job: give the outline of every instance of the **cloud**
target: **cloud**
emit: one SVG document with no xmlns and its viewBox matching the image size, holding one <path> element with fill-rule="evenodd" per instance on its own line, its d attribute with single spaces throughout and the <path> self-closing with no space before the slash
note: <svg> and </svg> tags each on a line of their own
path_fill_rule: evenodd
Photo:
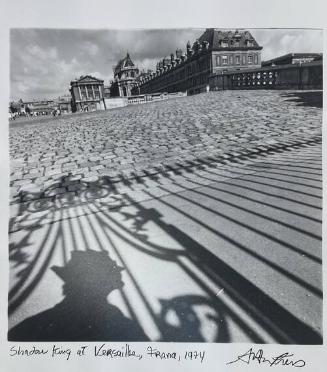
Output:
<svg viewBox="0 0 327 372">
<path fill-rule="evenodd" d="M 84 52 L 86 55 L 90 55 L 94 57 L 98 54 L 99 50 L 99 49 L 98 45 L 89 41 L 86 41 L 83 46 Z"/>
<path fill-rule="evenodd" d="M 314 52 L 321 53 L 323 49 L 323 45 L 322 30 L 289 29 L 277 29 L 275 30 L 265 29 L 259 30 L 252 30 L 252 34 L 256 39 L 259 45 L 263 46 L 262 55 L 262 60 L 267 60 L 289 53 Z"/>
<path fill-rule="evenodd" d="M 26 45 L 25 48 L 24 52 L 28 52 L 29 55 L 34 58 L 39 59 L 45 60 L 57 58 L 58 54 L 57 49 L 54 47 L 46 48 L 42 48 L 37 45 Z"/>
<path fill-rule="evenodd" d="M 175 52 L 177 48 L 185 49 L 188 40 L 192 42 L 204 32 L 200 29 L 136 30 L 96 30 L 52 29 L 12 29 L 10 36 L 10 63 L 11 97 L 27 99 L 35 98 L 56 97 L 60 95 L 69 93 L 70 81 L 82 75 L 91 74 L 104 80 L 107 85 L 113 77 L 113 66 L 129 52 L 135 64 L 141 69 L 154 69 L 158 60 Z M 263 47 L 262 60 L 268 59 L 291 52 L 322 52 L 322 32 L 318 30 L 259 30 L 251 30 L 252 34 Z"/>
</svg>

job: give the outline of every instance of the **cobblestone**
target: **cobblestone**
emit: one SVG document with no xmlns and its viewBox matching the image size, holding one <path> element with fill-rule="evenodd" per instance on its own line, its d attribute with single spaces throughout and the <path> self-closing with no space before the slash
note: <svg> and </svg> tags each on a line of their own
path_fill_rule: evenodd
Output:
<svg viewBox="0 0 327 372">
<path fill-rule="evenodd" d="M 56 188 L 45 192 L 45 195 L 46 197 L 53 196 L 60 194 L 62 194 L 66 192 L 66 189 L 62 187 L 60 188 Z"/>
<path fill-rule="evenodd" d="M 266 91 L 224 91 L 135 106 L 95 113 L 91 115 L 63 117 L 59 119 L 41 123 L 10 127 L 11 182 L 10 180 L 12 202 L 17 202 L 17 190 L 23 186 L 45 189 L 43 197 L 72 192 L 79 189 L 76 183 L 83 182 L 86 186 L 95 182 L 102 178 L 108 182 L 120 182 L 125 179 L 151 176 L 161 172 L 211 162 L 227 161 L 232 158 L 250 155 L 316 140 L 321 138 L 322 112 L 320 108 L 301 105 L 289 99 L 288 92 Z"/>
</svg>

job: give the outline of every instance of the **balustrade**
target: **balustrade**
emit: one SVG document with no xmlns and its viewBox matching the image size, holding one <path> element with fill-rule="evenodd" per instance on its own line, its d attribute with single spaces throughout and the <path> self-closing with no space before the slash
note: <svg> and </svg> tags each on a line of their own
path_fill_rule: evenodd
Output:
<svg viewBox="0 0 327 372">
<path fill-rule="evenodd" d="M 257 89 L 261 88 L 265 89 L 274 87 L 278 78 L 278 71 L 260 71 L 258 72 L 245 72 L 235 73 L 231 75 L 227 75 L 230 80 L 231 89 L 247 89 L 252 88 Z"/>
</svg>

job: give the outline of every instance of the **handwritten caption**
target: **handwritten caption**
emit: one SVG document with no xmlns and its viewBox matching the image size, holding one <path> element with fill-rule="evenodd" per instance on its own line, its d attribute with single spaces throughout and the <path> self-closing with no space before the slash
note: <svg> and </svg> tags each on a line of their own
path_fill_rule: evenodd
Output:
<svg viewBox="0 0 327 372">
<path fill-rule="evenodd" d="M 18 358 L 25 357 L 47 357 L 61 359 L 69 361 L 74 358 L 81 358 L 86 356 L 101 359 L 117 359 L 152 360 L 169 360 L 177 362 L 183 362 L 187 361 L 197 363 L 203 363 L 206 357 L 206 350 L 186 350 L 177 352 L 172 349 L 168 350 L 161 350 L 156 346 L 146 345 L 136 349 L 128 343 L 120 346 L 111 347 L 112 345 L 104 343 L 97 343 L 97 344 L 69 347 L 56 344 L 48 347 L 40 347 L 33 345 L 24 347 L 17 345 L 10 346 L 9 356 Z M 302 359 L 297 359 L 293 353 L 286 352 L 272 356 L 265 356 L 263 349 L 257 349 L 251 348 L 245 352 L 226 362 L 226 365 L 239 364 L 248 364 L 267 365 L 270 367 L 276 366 L 293 367 L 302 367 L 306 366 L 306 362 Z"/>
<path fill-rule="evenodd" d="M 66 347 L 54 344 L 50 347 L 44 348 L 39 348 L 34 345 L 26 347 L 26 346 L 23 347 L 15 345 L 10 348 L 9 353 L 10 357 L 40 357 L 44 356 L 54 358 L 61 358 L 67 360 L 67 361 L 73 358 L 79 358 L 87 356 L 91 356 L 95 358 L 122 359 L 132 359 L 139 360 L 143 359 L 160 360 L 172 360 L 177 362 L 188 361 L 203 363 L 206 355 L 204 350 L 185 350 L 184 352 L 164 351 L 152 346 L 146 346 L 144 350 L 140 351 L 135 350 L 131 345 L 125 344 L 124 346 L 113 348 L 104 343 L 101 344 L 80 346 L 75 348 L 71 347 Z"/>
</svg>

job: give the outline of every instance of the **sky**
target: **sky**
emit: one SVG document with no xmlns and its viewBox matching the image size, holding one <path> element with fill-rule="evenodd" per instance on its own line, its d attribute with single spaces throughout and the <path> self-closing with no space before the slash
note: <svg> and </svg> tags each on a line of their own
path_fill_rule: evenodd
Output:
<svg viewBox="0 0 327 372">
<path fill-rule="evenodd" d="M 48 98 L 55 98 L 62 95 L 69 94 L 70 81 L 83 75 L 91 75 L 104 80 L 104 84 L 108 85 L 113 76 L 113 67 L 128 51 L 134 63 L 141 69 L 155 69 L 157 61 L 175 52 L 178 47 L 185 51 L 187 41 L 193 42 L 203 33 L 203 29 L 132 30 L 84 30 L 62 29 L 11 29 L 10 36 L 10 100 L 22 99 L 26 100 Z M 249 29 L 259 45 L 263 46 L 262 55 L 262 60 L 267 60 L 291 52 L 322 52 L 323 47 L 322 30 L 276 29 Z"/>
</svg>

